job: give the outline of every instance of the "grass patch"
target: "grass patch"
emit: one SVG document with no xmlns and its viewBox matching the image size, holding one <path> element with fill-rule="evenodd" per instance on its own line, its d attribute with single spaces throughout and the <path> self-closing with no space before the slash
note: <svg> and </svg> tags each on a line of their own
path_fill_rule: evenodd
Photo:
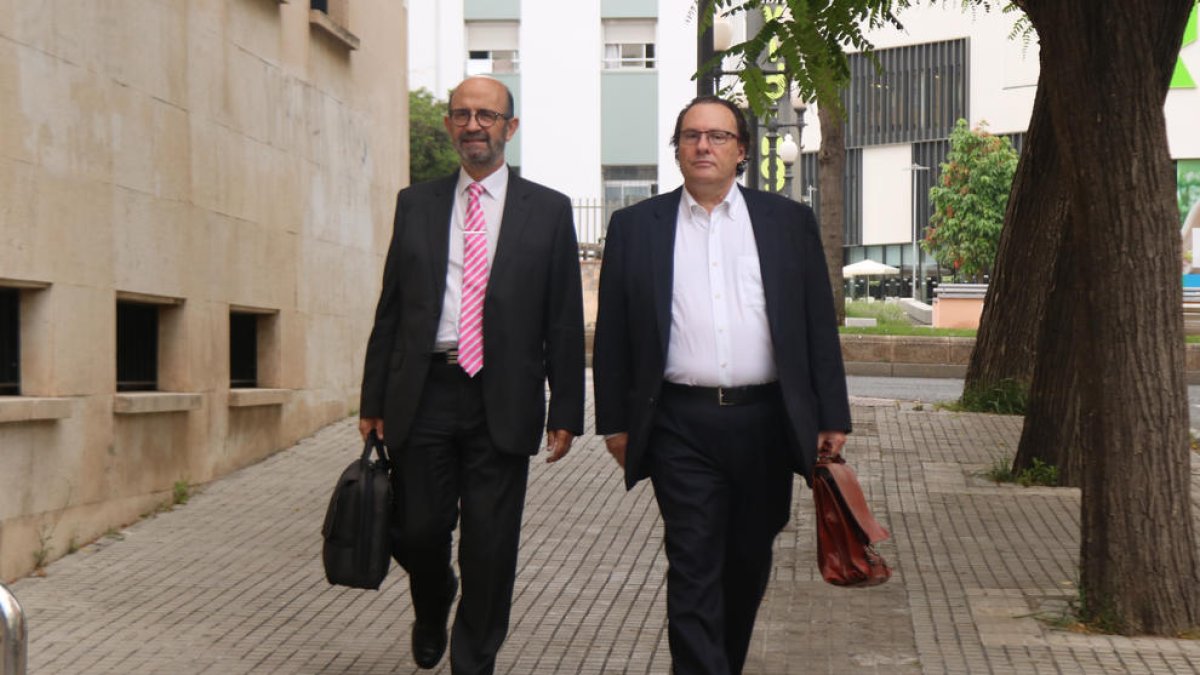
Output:
<svg viewBox="0 0 1200 675">
<path fill-rule="evenodd" d="M 995 459 L 991 467 L 983 473 L 984 477 L 993 482 L 998 483 L 1011 483 L 1016 482 L 1016 475 L 1012 470 L 1010 461 L 1002 457 Z"/>
<path fill-rule="evenodd" d="M 851 301 L 846 303 L 845 310 L 846 317 L 859 318 L 874 318 L 879 325 L 894 325 L 911 326 L 912 322 L 899 303 L 879 302 Z"/>
<path fill-rule="evenodd" d="M 974 412 L 1009 415 L 1024 415 L 1028 405 L 1028 384 L 1012 379 L 1003 379 L 988 387 L 976 387 L 964 391 L 962 397 L 956 402 L 943 404 L 943 409 L 958 412 Z"/>
<path fill-rule="evenodd" d="M 1057 487 L 1059 478 L 1059 471 L 1057 467 L 1046 463 L 1039 459 L 1033 459 L 1033 466 L 1017 472 L 1013 471 L 1009 460 L 1002 458 L 996 458 L 990 468 L 983 472 L 983 476 L 994 483 L 1012 483 L 1027 487 L 1038 486 Z"/>
<path fill-rule="evenodd" d="M 172 497 L 172 505 L 183 505 L 187 503 L 190 498 L 191 491 L 189 483 L 185 480 L 176 480 L 173 486 Z"/>
<path fill-rule="evenodd" d="M 1053 487 L 1058 485 L 1059 473 L 1058 467 L 1044 463 L 1041 459 L 1033 459 L 1033 466 L 1022 470 L 1016 475 L 1016 482 L 1025 487 L 1036 486 L 1044 486 Z"/>
</svg>

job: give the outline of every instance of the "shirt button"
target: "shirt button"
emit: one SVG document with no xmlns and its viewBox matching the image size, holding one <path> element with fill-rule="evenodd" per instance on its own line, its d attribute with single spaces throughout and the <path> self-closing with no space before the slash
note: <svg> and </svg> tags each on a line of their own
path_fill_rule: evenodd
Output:
<svg viewBox="0 0 1200 675">
<path fill-rule="evenodd" d="M 721 297 L 721 295 L 720 294 L 716 294 L 714 298 L 719 300 Z"/>
<path fill-rule="evenodd" d="M 720 367 L 722 368 L 726 368 L 727 366 L 727 364 L 726 363 L 722 363 Z"/>
</svg>

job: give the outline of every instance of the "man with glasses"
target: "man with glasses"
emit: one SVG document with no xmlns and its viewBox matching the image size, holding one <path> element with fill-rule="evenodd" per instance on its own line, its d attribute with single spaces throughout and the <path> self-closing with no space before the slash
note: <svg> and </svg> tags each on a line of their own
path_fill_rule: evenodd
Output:
<svg viewBox="0 0 1200 675">
<path fill-rule="evenodd" d="M 444 124 L 462 161 L 459 171 L 400 191 L 374 325 L 366 350 L 359 425 L 364 438 L 372 431 L 387 442 L 396 466 L 395 556 L 408 573 L 416 620 L 411 635 L 413 657 L 420 668 L 436 668 L 447 646 L 447 619 L 459 585 L 451 563 L 452 530 L 461 522 L 458 559 L 463 591 L 454 620 L 450 648 L 451 672 L 457 675 L 491 675 L 508 627 L 529 461 L 537 452 L 544 422 L 549 463 L 563 458 L 584 424 L 584 339 L 580 269 L 571 206 L 566 196 L 509 173 L 503 150 L 518 128 L 511 92 L 495 79 L 472 76 L 453 90 Z M 547 379 L 551 390 L 548 411 L 545 393 Z"/>
<path fill-rule="evenodd" d="M 810 479 L 817 453 L 840 453 L 851 423 L 834 308 L 818 226 L 807 205 L 737 185 L 736 178 L 744 169 L 749 136 L 746 121 L 735 105 L 709 95 L 695 99 L 678 115 L 672 140 L 684 187 L 616 212 L 608 225 L 600 282 L 594 354 L 596 432 L 605 435 L 607 448 L 624 470 L 627 488 L 650 477 L 666 530 L 668 631 L 674 675 L 730 675 L 742 672 L 757 611 L 770 577 L 773 541 L 789 519 L 794 471 Z"/>
</svg>

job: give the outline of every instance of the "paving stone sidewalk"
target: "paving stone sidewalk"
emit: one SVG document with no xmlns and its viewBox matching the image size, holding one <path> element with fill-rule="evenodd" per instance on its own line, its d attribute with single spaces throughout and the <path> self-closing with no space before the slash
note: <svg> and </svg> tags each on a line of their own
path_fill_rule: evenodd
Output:
<svg viewBox="0 0 1200 675">
<path fill-rule="evenodd" d="M 1037 615 L 1054 616 L 1073 595 L 1079 535 L 1077 490 L 996 486 L 976 476 L 997 458 L 1011 456 L 1020 434 L 1020 418 L 937 412 L 894 401 L 855 399 L 855 429 L 846 452 L 877 515 L 895 535 L 880 549 L 897 570 L 891 582 L 877 588 L 850 590 L 827 586 L 816 574 L 811 495 L 798 480 L 792 521 L 778 541 L 774 574 L 759 620 L 746 673 L 750 675 L 976 673 L 1200 673 L 1200 642 L 1082 635 L 1050 629 Z M 321 570 L 319 528 L 333 480 L 359 450 L 354 420 L 342 420 L 270 459 L 206 486 L 185 506 L 143 521 L 49 566 L 46 576 L 22 579 L 11 587 L 25 608 L 30 632 L 30 674 L 449 673 L 446 663 L 434 671 L 417 671 L 407 646 L 412 613 L 403 572 L 395 567 L 380 592 L 331 588 Z M 627 493 L 599 437 L 580 438 L 567 459 L 554 466 L 533 460 L 510 636 L 499 658 L 498 672 L 514 675 L 668 674 L 662 532 L 648 484 Z"/>
</svg>

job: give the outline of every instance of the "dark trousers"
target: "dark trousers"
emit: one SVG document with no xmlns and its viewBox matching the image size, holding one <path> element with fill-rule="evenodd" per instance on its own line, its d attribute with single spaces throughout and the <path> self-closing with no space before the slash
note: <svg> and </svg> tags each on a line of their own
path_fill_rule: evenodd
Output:
<svg viewBox="0 0 1200 675">
<path fill-rule="evenodd" d="M 528 456 L 502 453 L 494 448 L 486 426 L 480 382 L 486 370 L 471 379 L 456 365 L 434 364 L 426 381 L 414 425 L 398 457 L 404 513 L 401 533 L 403 553 L 399 561 L 409 574 L 416 621 L 435 625 L 444 620 L 450 602 L 452 532 L 460 521 L 459 564 L 462 591 L 452 629 L 450 648 L 451 671 L 455 675 L 489 675 L 494 672 L 495 658 L 507 634 L 528 471 Z"/>
<path fill-rule="evenodd" d="M 650 475 L 664 523 L 668 567 L 667 602 L 669 643 L 675 675 L 734 675 L 741 673 L 747 654 L 756 614 L 770 577 L 773 541 L 790 515 L 792 475 L 787 454 L 785 412 L 779 397 L 738 406 L 722 406 L 664 389 L 648 447 Z"/>
</svg>

